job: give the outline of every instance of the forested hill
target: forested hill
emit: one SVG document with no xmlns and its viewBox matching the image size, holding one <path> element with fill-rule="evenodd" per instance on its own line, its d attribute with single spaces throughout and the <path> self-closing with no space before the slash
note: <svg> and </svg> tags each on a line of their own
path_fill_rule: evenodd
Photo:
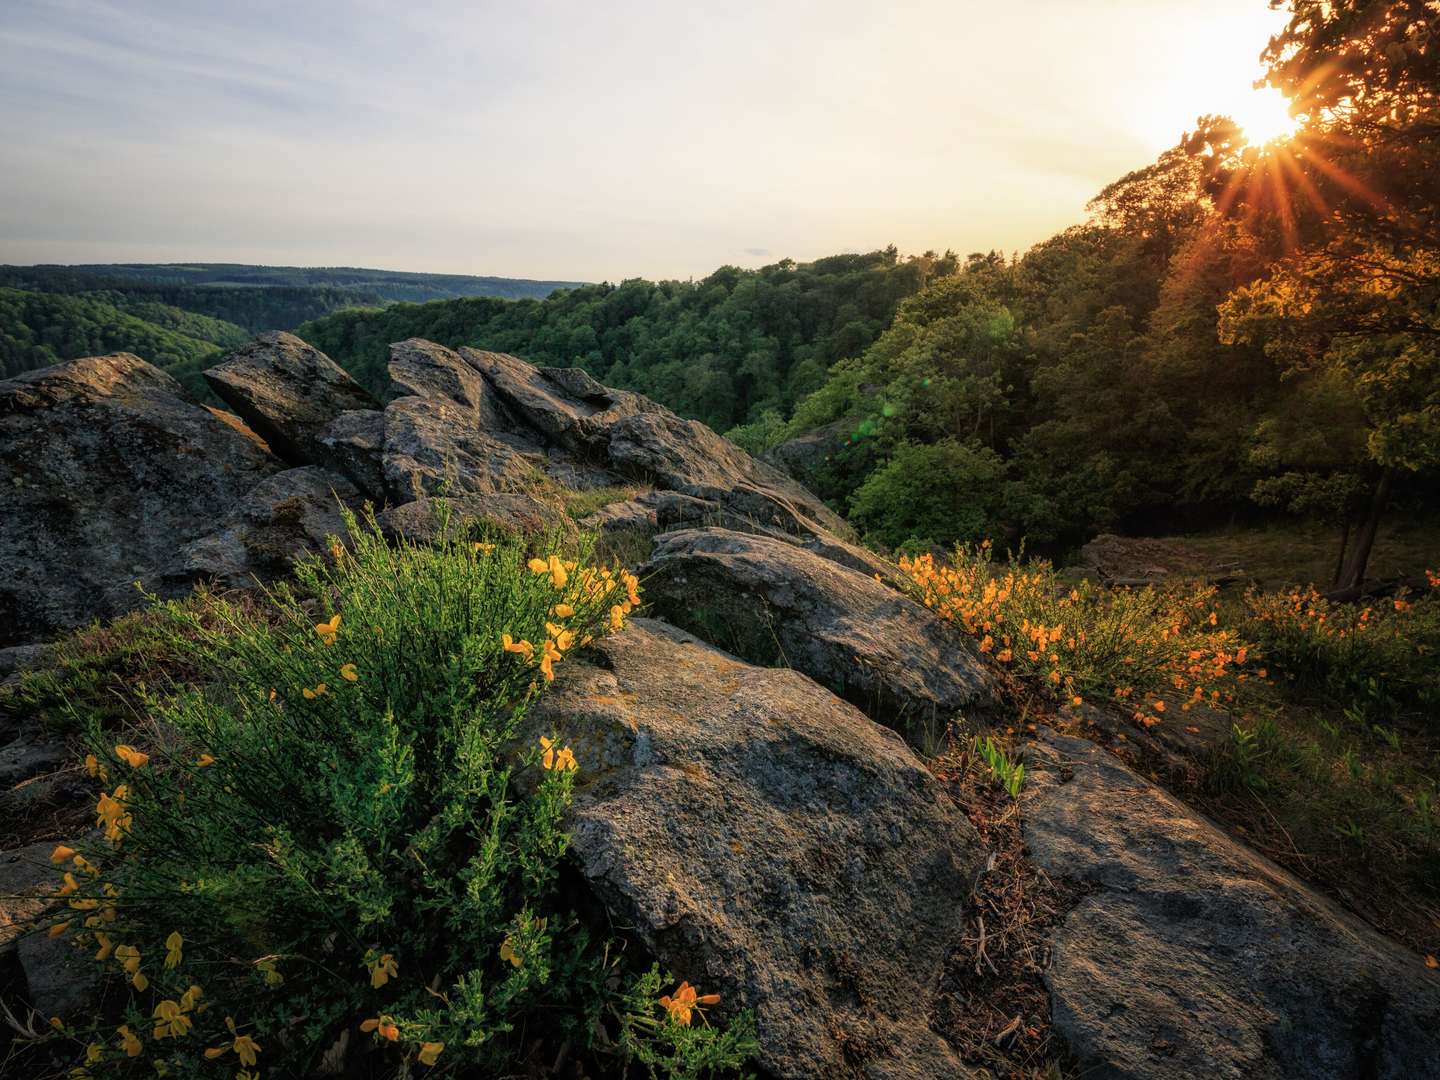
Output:
<svg viewBox="0 0 1440 1080">
<path fill-rule="evenodd" d="M 557 293 L 542 301 L 459 300 L 421 305 L 397 304 L 380 311 L 349 311 L 303 325 L 300 335 L 336 359 L 372 389 L 384 384 L 389 343 L 409 337 L 422 337 L 451 346 L 466 345 L 515 353 L 536 364 L 583 367 L 607 384 L 642 392 L 723 432 L 746 422 L 774 432 L 800 399 L 822 386 L 830 366 L 844 357 L 861 354 L 890 323 L 900 302 L 934 280 L 958 269 L 954 255 L 901 258 L 893 247 L 872 253 L 838 255 L 802 264 L 788 259 L 755 271 L 725 266 L 697 282 L 629 280 L 617 285 L 592 285 Z"/>
<path fill-rule="evenodd" d="M 430 300 L 462 296 L 543 297 L 571 282 L 397 272 L 350 268 L 301 268 L 214 264 L 99 264 L 78 266 L 0 266 L 0 377 L 99 352 L 130 351 L 169 369 L 197 393 L 208 394 L 197 373 L 207 360 L 265 330 L 291 330 L 308 320 L 353 307 L 380 307 L 398 300 Z"/>
</svg>

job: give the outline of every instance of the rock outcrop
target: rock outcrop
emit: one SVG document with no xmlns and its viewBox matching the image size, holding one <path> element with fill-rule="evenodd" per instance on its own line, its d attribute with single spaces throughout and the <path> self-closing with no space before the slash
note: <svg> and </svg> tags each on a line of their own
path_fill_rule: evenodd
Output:
<svg viewBox="0 0 1440 1080">
<path fill-rule="evenodd" d="M 991 679 L 964 635 L 921 605 L 857 571 L 771 537 L 707 528 L 672 532 L 658 537 L 650 561 L 639 571 L 646 582 L 646 599 L 655 613 L 753 662 L 788 666 L 805 673 L 881 721 L 917 737 L 939 736 L 953 719 L 995 708 Z"/>
<path fill-rule="evenodd" d="M 569 826 L 583 874 L 620 924 L 631 926 L 663 963 L 707 992 L 722 993 L 724 1010 L 755 1009 L 764 1070 L 778 1078 L 861 1076 L 913 1080 L 966 1076 L 966 1071 L 925 1021 L 982 852 L 974 831 L 902 741 L 797 672 L 753 667 L 661 622 L 637 618 L 626 631 L 597 643 L 594 652 L 567 664 L 528 722 L 536 734 L 557 734 L 582 762 Z"/>
<path fill-rule="evenodd" d="M 1052 993 L 1053 1023 L 1079 1060 L 1081 1075 L 1142 1080 L 1192 1080 L 1203 1077 L 1265 1080 L 1298 1077 L 1391 1080 L 1440 1074 L 1440 982 L 1415 956 L 1375 933 L 1272 863 L 1235 842 L 1173 797 L 1139 777 L 1089 741 L 1049 734 L 1031 746 L 1023 805 L 1027 846 L 1043 871 L 1094 887 L 1060 924 L 1046 981 Z"/>
<path fill-rule="evenodd" d="M 378 408 L 373 398 L 336 363 L 291 333 L 267 332 L 229 355 L 222 363 L 203 373 L 213 391 L 268 443 L 272 450 L 291 465 L 309 465 L 320 457 L 318 439 L 325 428 L 345 412 Z"/>
<path fill-rule="evenodd" d="M 257 439 L 193 401 L 173 379 L 134 355 L 120 354 L 68 362 L 0 382 L 0 609 L 0 646 L 37 642 L 90 619 L 112 617 L 142 602 L 134 583 L 166 595 L 188 590 L 190 583 L 174 575 L 176 555 L 184 545 L 214 530 L 249 490 L 284 466 Z"/>
</svg>

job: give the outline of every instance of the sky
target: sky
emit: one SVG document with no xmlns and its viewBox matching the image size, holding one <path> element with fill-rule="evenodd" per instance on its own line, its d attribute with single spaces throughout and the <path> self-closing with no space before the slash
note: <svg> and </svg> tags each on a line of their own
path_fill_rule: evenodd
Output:
<svg viewBox="0 0 1440 1080">
<path fill-rule="evenodd" d="M 1284 19 L 1261 0 L 805 0 L 547 2 L 543 0 L 0 0 L 0 263 L 213 261 L 366 267 L 574 280 L 699 277 L 724 264 L 747 266 L 895 245 L 903 252 L 1021 250 L 1084 218 L 1086 202 L 1108 182 L 1151 161 L 1204 112 L 1245 112 L 1265 41 Z"/>
</svg>

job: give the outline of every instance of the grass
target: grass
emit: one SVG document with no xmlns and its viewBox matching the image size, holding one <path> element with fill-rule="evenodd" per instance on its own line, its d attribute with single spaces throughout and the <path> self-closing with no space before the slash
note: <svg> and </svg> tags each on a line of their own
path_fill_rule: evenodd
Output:
<svg viewBox="0 0 1440 1080">
<path fill-rule="evenodd" d="M 354 1076 L 518 1074 L 538 1068 L 536 1030 L 592 1070 L 612 1071 L 636 1061 L 657 1076 L 697 1078 L 733 1073 L 754 1048 L 748 1015 L 721 1029 L 666 1005 L 655 992 L 674 983 L 656 969 L 632 971 L 608 928 L 576 912 L 572 892 L 560 887 L 569 839 L 561 827 L 577 772 L 589 764 L 523 725 L 530 707 L 571 652 L 621 624 L 637 600 L 638 582 L 618 568 L 556 553 L 545 540 L 448 541 L 436 546 L 392 545 L 351 520 L 350 545 L 298 563 L 294 580 L 254 603 L 159 604 L 132 625 L 155 658 L 187 657 L 172 685 L 138 690 L 134 715 L 88 715 L 86 769 L 99 789 L 95 813 L 104 835 L 54 851 L 56 885 L 67 901 L 50 928 L 98 963 L 107 991 L 104 1014 L 69 1017 L 38 1048 L 55 1063 L 117 1076 L 196 1075 L 225 1066 L 275 1075 L 311 1075 L 329 1065 Z"/>
<path fill-rule="evenodd" d="M 1298 522 L 1228 529 L 1171 538 L 1172 542 L 1212 563 L 1235 563 L 1245 570 L 1250 582 L 1266 590 L 1278 590 L 1313 585 L 1326 589 L 1333 579 L 1339 539 L 1338 530 L 1315 524 Z M 1434 522 L 1412 519 L 1397 512 L 1378 532 L 1368 570 L 1369 576 L 1381 579 L 1418 576 L 1427 568 L 1440 567 L 1440 525 Z"/>
</svg>

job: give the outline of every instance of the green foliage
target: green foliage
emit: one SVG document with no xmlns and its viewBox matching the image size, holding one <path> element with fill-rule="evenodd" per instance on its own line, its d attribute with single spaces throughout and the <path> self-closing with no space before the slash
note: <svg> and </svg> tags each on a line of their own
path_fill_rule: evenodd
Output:
<svg viewBox="0 0 1440 1080">
<path fill-rule="evenodd" d="M 1003 747 L 988 735 L 983 737 L 975 736 L 972 745 L 972 751 L 991 777 L 1001 786 L 1012 799 L 1018 799 L 1023 783 L 1025 768 L 1022 762 L 1011 759 Z"/>
<path fill-rule="evenodd" d="M 151 629 L 165 650 L 186 650 L 195 684 L 147 696 L 150 722 L 135 725 L 125 743 L 93 724 L 88 767 L 105 787 L 96 809 L 106 840 L 82 845 L 66 883 L 71 936 L 96 955 L 111 982 L 124 982 L 123 1016 L 68 1031 L 108 1075 L 199 1074 L 211 1059 L 309 1076 L 327 1059 L 370 1072 L 430 1064 L 436 1074 L 518 1071 L 536 1030 L 585 1049 L 620 973 L 556 888 L 569 840 L 561 826 L 577 767 L 570 750 L 527 728 L 526 713 L 564 653 L 606 630 L 636 583 L 622 573 L 553 555 L 532 558 L 519 541 L 388 547 L 373 525 L 361 529 L 350 519 L 351 547 L 297 564 L 295 584 L 270 592 L 264 616 L 215 598 L 204 609 L 173 602 L 154 609 Z M 628 1050 L 671 1060 L 685 1077 L 737 1064 L 748 1046 L 744 1021 L 733 1034 L 687 1035 L 662 1026 Z"/>
<path fill-rule="evenodd" d="M 725 266 L 700 281 L 628 281 L 570 289 L 541 300 L 505 301 L 475 298 L 422 305 L 397 304 L 380 311 L 351 311 L 306 324 L 298 332 L 374 390 L 384 382 L 389 343 L 417 335 L 450 346 L 466 345 L 514 353 L 535 364 L 582 367 L 607 384 L 641 392 L 720 431 L 759 421 L 771 410 L 787 417 L 799 397 L 814 390 L 833 363 L 863 351 L 888 325 L 899 302 L 934 277 L 953 271 L 955 258 L 928 255 L 902 261 L 893 248 L 865 255 L 841 255 L 801 265 L 787 260 L 754 272 Z"/>
<path fill-rule="evenodd" d="M 1245 597 L 1246 621 L 1244 631 L 1303 693 L 1367 717 L 1389 717 L 1401 710 L 1427 715 L 1440 705 L 1440 595 L 1433 590 L 1413 600 L 1406 594 L 1368 604 L 1341 604 L 1328 601 L 1313 589 L 1280 593 L 1248 592 Z"/>
<path fill-rule="evenodd" d="M 711 1027 L 698 1005 L 693 1012 L 701 1019 L 697 1025 L 690 1016 L 684 1024 L 660 1002 L 662 986 L 674 981 L 672 977 L 663 980 L 658 965 L 635 979 L 625 996 L 620 1019 L 620 1046 L 625 1055 L 645 1067 L 651 1077 L 669 1080 L 706 1080 L 711 1077 L 742 1075 L 748 1079 L 752 1074 L 741 1072 L 747 1060 L 758 1051 L 753 1016 L 749 1011 L 740 1012 L 724 1030 Z"/>
<path fill-rule="evenodd" d="M 976 543 L 994 530 L 1002 493 L 1005 466 L 997 454 L 982 446 L 964 445 L 949 439 L 929 445 L 908 442 L 900 443 L 887 463 L 869 475 L 850 500 L 851 518 L 870 544 L 894 548 L 914 538 L 945 546 Z"/>
<path fill-rule="evenodd" d="M 63 296 L 0 288 L 0 378 L 78 357 L 128 350 L 159 366 L 193 366 L 216 360 L 225 347 L 241 344 L 248 337 L 241 328 L 152 303 L 139 307 L 139 315 L 123 308 L 123 298 L 107 294 Z"/>
</svg>

